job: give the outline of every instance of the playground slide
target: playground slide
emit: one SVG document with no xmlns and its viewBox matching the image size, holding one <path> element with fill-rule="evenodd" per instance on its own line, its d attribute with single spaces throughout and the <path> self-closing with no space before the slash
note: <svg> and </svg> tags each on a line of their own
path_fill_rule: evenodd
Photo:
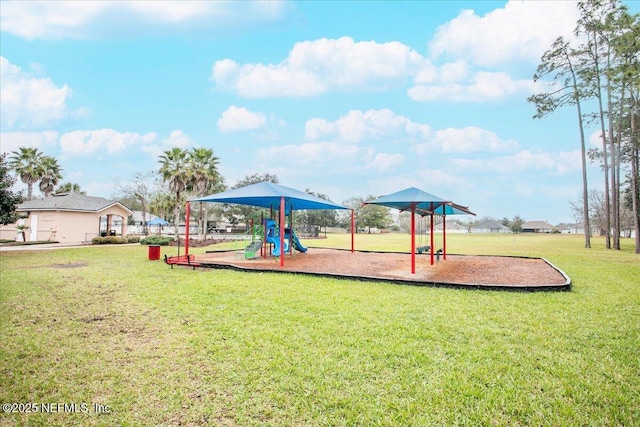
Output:
<svg viewBox="0 0 640 427">
<path fill-rule="evenodd" d="M 262 245 L 262 241 L 260 240 L 256 240 L 249 244 L 245 249 L 245 259 L 252 259 L 257 258 L 260 256 L 260 252 Z"/>
<path fill-rule="evenodd" d="M 276 256 L 280 256 L 280 240 L 277 234 L 278 232 L 276 226 L 275 221 L 271 220 L 267 220 L 266 227 L 267 227 L 266 234 L 266 242 L 274 244 L 274 248 L 272 250 L 272 255 Z M 298 237 L 295 232 L 289 228 L 285 228 L 285 232 L 284 249 L 285 253 L 289 251 L 289 239 L 291 238 L 293 246 L 300 252 L 306 252 L 308 248 L 302 245 Z"/>
<path fill-rule="evenodd" d="M 271 252 L 273 256 L 280 256 L 280 241 L 279 237 L 274 237 L 268 236 L 265 240 L 269 243 L 275 244 Z M 285 239 L 284 244 L 284 248 L 285 254 L 289 249 L 289 245 L 288 240 Z"/>
<path fill-rule="evenodd" d="M 300 252 L 306 252 L 308 248 L 302 245 L 298 237 L 295 232 L 296 231 L 291 230 L 292 236 L 292 241 L 295 248 Z M 288 237 L 288 233 L 284 235 Z"/>
</svg>

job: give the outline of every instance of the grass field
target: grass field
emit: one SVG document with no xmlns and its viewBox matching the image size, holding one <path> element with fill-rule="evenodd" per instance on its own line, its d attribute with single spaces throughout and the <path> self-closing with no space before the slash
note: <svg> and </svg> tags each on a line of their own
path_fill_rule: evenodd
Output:
<svg viewBox="0 0 640 427">
<path fill-rule="evenodd" d="M 593 239 L 594 249 L 584 250 L 582 237 L 561 235 L 449 235 L 451 253 L 543 256 L 566 272 L 573 280 L 573 292 L 531 293 L 490 292 L 416 287 L 277 274 L 171 268 L 159 262 L 147 260 L 146 246 L 118 246 L 0 253 L 0 403 L 77 404 L 73 406 L 44 406 L 50 413 L 0 413 L 0 425 L 69 426 L 159 425 L 388 426 L 625 426 L 640 425 L 640 256 L 633 253 L 632 242 L 624 239 L 622 251 L 605 251 L 602 239 Z M 408 250 L 408 235 L 357 235 L 356 248 L 376 250 Z M 349 236 L 330 235 L 327 240 L 306 240 L 309 246 L 349 247 Z M 176 248 L 162 247 L 163 253 L 176 254 Z M 44 409 L 27 405 L 21 409 Z"/>
</svg>

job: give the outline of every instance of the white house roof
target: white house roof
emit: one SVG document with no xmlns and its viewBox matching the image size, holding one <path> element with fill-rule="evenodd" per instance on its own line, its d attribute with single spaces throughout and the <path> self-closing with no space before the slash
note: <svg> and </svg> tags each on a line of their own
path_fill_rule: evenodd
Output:
<svg viewBox="0 0 640 427">
<path fill-rule="evenodd" d="M 492 220 L 487 220 L 479 222 L 477 224 L 472 227 L 475 229 L 492 229 L 505 230 L 509 230 L 509 228 L 500 223 L 500 222 Z"/>
<path fill-rule="evenodd" d="M 127 211 L 129 215 L 133 213 L 131 210 L 117 201 L 109 200 L 99 197 L 88 196 L 78 193 L 62 193 L 60 194 L 54 194 L 48 197 L 34 199 L 26 201 L 17 206 L 16 211 L 20 212 L 35 211 L 67 211 L 90 212 L 99 212 L 114 206 L 118 206 Z"/>
<path fill-rule="evenodd" d="M 524 229 L 552 230 L 555 226 L 551 225 L 544 221 L 528 221 L 524 223 L 520 226 Z"/>
</svg>

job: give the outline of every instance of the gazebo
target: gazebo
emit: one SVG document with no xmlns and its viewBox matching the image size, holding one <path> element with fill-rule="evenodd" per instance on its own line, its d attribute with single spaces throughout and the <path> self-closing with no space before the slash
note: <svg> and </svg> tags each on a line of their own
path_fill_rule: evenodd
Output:
<svg viewBox="0 0 640 427">
<path fill-rule="evenodd" d="M 265 181 L 243 187 L 190 200 L 186 205 L 186 237 L 185 252 L 188 257 L 189 225 L 189 218 L 190 202 L 210 202 L 238 204 L 267 208 L 279 211 L 279 220 L 280 247 L 284 247 L 284 229 L 285 215 L 293 210 L 350 209 L 341 205 L 295 189 L 270 182 Z M 280 266 L 284 266 L 284 249 L 280 253 Z M 354 249 L 353 225 L 352 227 L 352 252 Z M 352 226 L 354 222 L 353 209 L 352 211 Z"/>
<path fill-rule="evenodd" d="M 411 213 L 411 273 L 415 275 L 415 254 L 416 250 L 415 237 L 415 214 L 417 213 L 423 216 L 430 215 L 431 219 L 430 228 L 430 264 L 434 265 L 434 215 L 439 215 L 443 216 L 455 214 L 463 214 L 476 215 L 467 209 L 468 208 L 440 198 L 415 187 L 412 187 L 372 200 L 364 202 L 363 204 L 372 204 L 385 206 L 400 210 L 401 212 L 408 211 Z M 446 259 L 446 231 L 443 224 L 443 258 Z"/>
</svg>

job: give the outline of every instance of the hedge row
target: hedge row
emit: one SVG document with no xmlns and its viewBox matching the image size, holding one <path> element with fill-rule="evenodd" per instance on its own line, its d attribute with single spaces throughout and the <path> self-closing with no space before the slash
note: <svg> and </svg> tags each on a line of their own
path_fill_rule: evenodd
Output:
<svg viewBox="0 0 640 427">
<path fill-rule="evenodd" d="M 137 243 L 140 241 L 140 237 L 125 237 L 109 236 L 104 237 L 96 237 L 92 239 L 92 244 L 100 245 L 101 244 L 118 244 Z"/>
<path fill-rule="evenodd" d="M 154 245 L 165 246 L 169 245 L 169 243 L 174 241 L 174 237 L 158 236 L 149 236 L 140 240 L 140 243 L 144 245 Z"/>
</svg>

